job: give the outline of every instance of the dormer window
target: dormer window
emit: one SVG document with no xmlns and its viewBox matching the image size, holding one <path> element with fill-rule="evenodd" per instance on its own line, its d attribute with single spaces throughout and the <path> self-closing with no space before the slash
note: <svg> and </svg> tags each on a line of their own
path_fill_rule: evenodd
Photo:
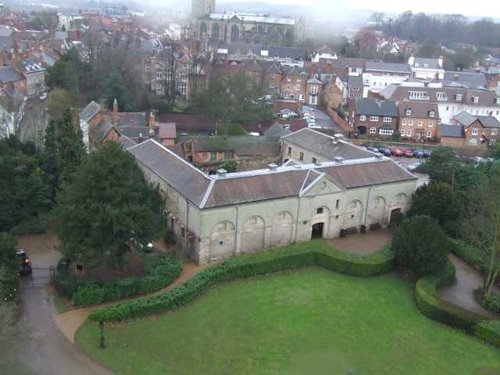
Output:
<svg viewBox="0 0 500 375">
<path fill-rule="evenodd" d="M 462 99 L 462 94 L 457 94 L 456 93 L 455 98 L 457 101 L 461 101 Z"/>
<path fill-rule="evenodd" d="M 429 113 L 429 117 L 434 118 L 435 116 L 435 111 L 430 111 Z"/>
<path fill-rule="evenodd" d="M 479 97 L 477 96 L 473 96 L 472 98 L 472 102 L 475 104 L 477 104 L 479 101 Z"/>
<path fill-rule="evenodd" d="M 406 116 L 411 116 L 412 114 L 412 110 L 408 108 L 407 110 L 406 108 Z"/>
<path fill-rule="evenodd" d="M 424 68 L 428 68 L 428 64 L 424 64 Z"/>
</svg>

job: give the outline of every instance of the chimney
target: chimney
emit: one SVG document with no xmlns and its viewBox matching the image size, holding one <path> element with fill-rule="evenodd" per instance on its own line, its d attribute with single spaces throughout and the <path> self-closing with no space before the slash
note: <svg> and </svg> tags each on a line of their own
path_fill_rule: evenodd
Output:
<svg viewBox="0 0 500 375">
<path fill-rule="evenodd" d="M 148 118 L 148 122 L 149 134 L 150 137 L 154 136 L 155 132 L 155 116 L 153 112 L 151 111 Z"/>
<path fill-rule="evenodd" d="M 269 170 L 274 171 L 276 171 L 278 167 L 278 165 L 274 163 L 270 163 L 272 164 L 268 164 L 268 166 Z"/>
<path fill-rule="evenodd" d="M 226 170 L 222 168 L 218 169 L 217 170 L 217 175 L 221 177 L 223 177 L 227 174 L 227 170 Z"/>
<path fill-rule="evenodd" d="M 460 74 L 456 73 L 455 72 L 453 80 L 456 82 L 459 80 L 459 75 Z"/>
<path fill-rule="evenodd" d="M 415 58 L 413 54 L 411 54 L 408 60 L 408 64 L 411 66 L 413 66 L 415 62 Z"/>
<path fill-rule="evenodd" d="M 443 68 L 443 56 L 439 56 L 438 61 L 438 66 L 439 68 Z"/>
<path fill-rule="evenodd" d="M 115 98 L 113 103 L 112 114 L 112 121 L 115 126 L 118 122 L 119 117 L 118 114 L 118 103 L 116 98 Z"/>
<path fill-rule="evenodd" d="M 144 134 L 140 133 L 139 132 L 138 143 L 142 143 L 143 141 L 143 135 Z"/>
</svg>

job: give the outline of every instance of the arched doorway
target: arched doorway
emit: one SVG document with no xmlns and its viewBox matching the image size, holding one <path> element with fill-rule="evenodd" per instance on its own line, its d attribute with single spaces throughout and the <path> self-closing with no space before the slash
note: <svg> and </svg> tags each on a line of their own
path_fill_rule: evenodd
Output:
<svg viewBox="0 0 500 375">
<path fill-rule="evenodd" d="M 398 208 L 391 210 L 390 216 L 389 223 L 390 226 L 398 225 L 400 221 L 400 219 L 402 212 L 401 208 Z"/>
<path fill-rule="evenodd" d="M 361 135 L 365 134 L 367 133 L 367 129 L 366 126 L 358 126 L 357 128 L 357 132 Z"/>
<path fill-rule="evenodd" d="M 320 222 L 322 223 L 317 223 L 312 226 L 311 240 L 312 239 L 314 239 L 323 238 L 324 224 L 324 223 Z"/>
<path fill-rule="evenodd" d="M 374 198 L 372 202 L 372 206 L 370 212 L 369 224 L 378 223 L 382 224 L 382 225 L 386 224 L 386 213 L 385 215 L 386 207 L 386 202 L 384 198 L 380 196 Z"/>
<path fill-rule="evenodd" d="M 363 205 L 361 201 L 357 200 L 352 200 L 354 201 L 349 202 L 346 207 L 346 211 L 344 215 L 343 226 L 345 228 L 349 228 L 354 227 L 358 228 L 362 225 L 363 211 Z"/>
<path fill-rule="evenodd" d="M 241 252 L 246 253 L 255 251 L 260 250 L 264 247 L 265 223 L 262 217 L 258 216 L 253 216 L 246 221 L 243 225 L 241 239 Z"/>
<path fill-rule="evenodd" d="M 292 239 L 293 221 L 293 216 L 287 211 L 282 211 L 275 216 L 273 220 L 271 235 L 271 240 L 270 242 L 271 246 L 283 246 L 291 243 Z"/>
</svg>

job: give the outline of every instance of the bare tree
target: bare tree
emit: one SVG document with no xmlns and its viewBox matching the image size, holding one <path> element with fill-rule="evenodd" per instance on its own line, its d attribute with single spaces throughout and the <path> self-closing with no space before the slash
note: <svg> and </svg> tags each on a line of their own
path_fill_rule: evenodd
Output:
<svg viewBox="0 0 500 375">
<path fill-rule="evenodd" d="M 177 71 L 178 67 L 177 54 L 173 45 L 171 50 L 164 58 L 161 64 L 161 81 L 163 85 L 163 93 L 166 103 L 168 111 L 172 111 L 178 94 L 177 83 Z"/>
<path fill-rule="evenodd" d="M 468 194 L 469 200 L 464 211 L 461 224 L 462 230 L 462 237 L 479 251 L 488 259 L 488 266 L 483 285 L 484 296 L 490 296 L 492 288 L 500 272 L 500 174 L 496 173 L 491 176 L 478 188 L 471 189 Z"/>
</svg>

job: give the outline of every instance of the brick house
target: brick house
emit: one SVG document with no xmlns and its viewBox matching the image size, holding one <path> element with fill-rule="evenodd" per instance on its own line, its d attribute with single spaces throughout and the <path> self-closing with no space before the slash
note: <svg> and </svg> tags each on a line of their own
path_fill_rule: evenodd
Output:
<svg viewBox="0 0 500 375">
<path fill-rule="evenodd" d="M 372 98 L 358 98 L 351 102 L 351 105 L 349 111 L 349 116 L 351 127 L 357 132 L 362 135 L 367 134 L 374 136 L 391 136 L 398 128 L 398 108 L 396 102 L 391 100 L 379 101 Z"/>
<path fill-rule="evenodd" d="M 306 90 L 305 99 L 307 104 L 313 106 L 317 106 L 319 103 L 319 98 L 321 95 L 323 87 L 323 82 L 322 82 L 316 78 L 313 78 L 306 81 Z"/>
<path fill-rule="evenodd" d="M 285 99 L 292 99 L 297 100 L 304 103 L 306 94 L 306 87 L 308 75 L 307 73 L 299 69 L 294 67 L 289 69 L 284 72 L 283 77 L 281 81 L 281 86 L 280 90 L 281 96 Z"/>
<path fill-rule="evenodd" d="M 469 146 L 474 146 L 485 147 L 496 144 L 499 137 L 500 129 L 500 121 L 492 116 L 474 116 L 467 112 L 463 112 L 453 117 L 453 122 L 458 126 L 464 126 L 465 144 Z"/>
<path fill-rule="evenodd" d="M 225 137 L 214 136 L 212 137 L 194 138 L 187 141 L 182 144 L 183 153 L 186 160 L 187 160 L 198 166 L 205 166 L 220 163 L 230 159 L 234 159 L 235 155 L 234 147 L 229 143 Z"/>
<path fill-rule="evenodd" d="M 426 102 L 416 102 L 404 101 L 399 104 L 399 130 L 401 137 L 417 141 L 421 141 L 435 139 L 437 136 L 437 128 L 440 121 L 438 107 L 436 103 Z"/>
<path fill-rule="evenodd" d="M 463 126 L 459 125 L 439 124 L 437 132 L 437 137 L 439 140 L 441 145 L 447 147 L 462 148 L 465 144 L 465 137 L 464 130 Z"/>
</svg>

